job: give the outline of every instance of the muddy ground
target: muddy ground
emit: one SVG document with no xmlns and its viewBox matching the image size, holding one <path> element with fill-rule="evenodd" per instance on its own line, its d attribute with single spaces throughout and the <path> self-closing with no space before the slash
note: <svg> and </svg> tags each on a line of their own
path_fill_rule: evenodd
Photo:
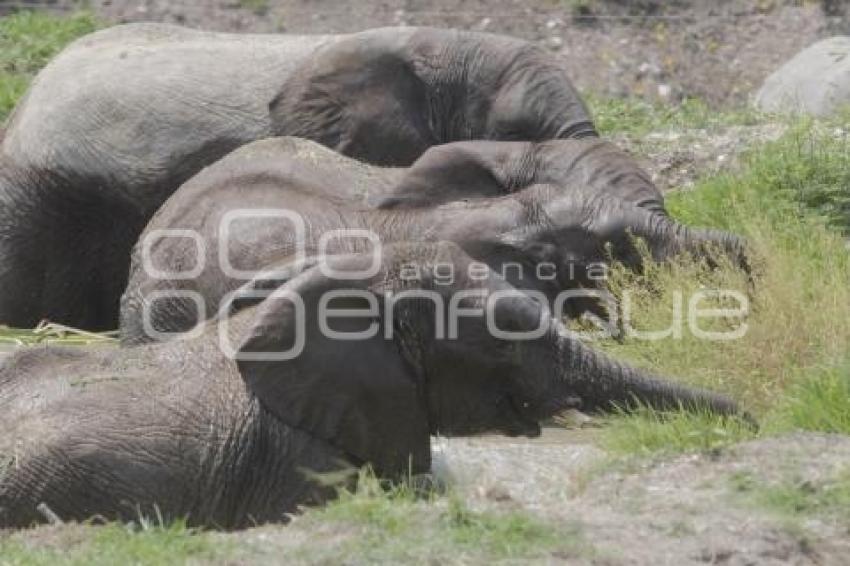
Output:
<svg viewBox="0 0 850 566">
<path fill-rule="evenodd" d="M 850 30 L 850 8 L 845 0 L 479 0 L 361 0 L 346 2 L 339 0 L 89 0 L 86 4 L 109 22 L 159 21 L 221 31 L 311 33 L 348 32 L 388 25 L 430 25 L 505 33 L 541 42 L 560 56 L 580 89 L 607 95 L 627 95 L 675 101 L 685 96 L 701 98 L 716 106 L 745 103 L 767 74 L 801 48 L 823 37 Z M 0 10 L 16 5 L 41 5 L 57 10 L 72 9 L 79 0 L 0 0 Z"/>
<path fill-rule="evenodd" d="M 795 522 L 775 509 L 759 506 L 749 492 L 751 486 L 806 485 L 816 489 L 836 473 L 844 473 L 850 459 L 850 437 L 804 434 L 747 442 L 716 454 L 687 455 L 668 460 L 646 462 L 618 470 L 594 471 L 593 463 L 602 461 L 603 453 L 574 433 L 551 431 L 539 441 L 522 443 L 474 440 L 452 440 L 443 450 L 448 469 L 456 469 L 456 483 L 470 499 L 483 505 L 518 506 L 561 522 L 577 521 L 597 552 L 587 561 L 618 564 L 845 564 L 850 554 L 850 526 L 846 522 L 815 519 Z"/>
<path fill-rule="evenodd" d="M 502 514 L 517 512 L 536 517 L 565 533 L 564 549 L 556 551 L 541 549 L 533 560 L 507 560 L 506 564 L 571 564 L 661 566 L 721 564 L 733 566 L 790 565 L 844 566 L 850 553 L 850 517 L 846 508 L 837 507 L 826 513 L 806 513 L 830 506 L 829 483 L 846 473 L 850 455 L 850 437 L 807 433 L 750 441 L 716 452 L 612 463 L 593 443 L 593 432 L 547 429 L 541 439 L 520 442 L 502 438 L 456 439 L 436 442 L 438 471 L 470 510 Z M 365 524 L 318 520 L 310 514 L 296 517 L 288 526 L 265 526 L 232 533 L 212 535 L 217 543 L 230 550 L 191 563 L 216 564 L 397 564 L 401 559 L 376 547 L 364 547 L 361 540 L 378 536 Z M 9 535 L 32 549 L 67 549 L 92 536 L 93 527 L 49 526 Z M 404 539 L 412 549 L 403 554 L 403 563 L 432 564 L 481 564 L 477 560 L 440 547 L 439 539 L 431 544 Z M 421 523 L 429 516 L 446 512 L 446 497 L 431 503 L 423 503 L 410 513 L 409 520 Z"/>
</svg>

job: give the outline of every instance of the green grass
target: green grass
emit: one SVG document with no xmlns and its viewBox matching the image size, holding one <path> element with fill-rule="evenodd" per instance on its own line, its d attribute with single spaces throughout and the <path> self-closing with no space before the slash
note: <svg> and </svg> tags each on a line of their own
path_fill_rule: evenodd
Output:
<svg viewBox="0 0 850 566">
<path fill-rule="evenodd" d="M 727 342 L 706 341 L 693 335 L 686 326 L 681 338 L 652 342 L 630 339 L 602 344 L 612 353 L 640 365 L 697 385 L 727 392 L 759 416 L 767 433 L 799 428 L 850 433 L 847 416 L 850 412 L 847 370 L 850 359 L 850 257 L 843 233 L 850 216 L 837 206 L 850 192 L 850 154 L 844 135 L 836 135 L 836 123 L 803 121 L 780 139 L 750 152 L 739 171 L 703 180 L 694 190 L 672 194 L 667 200 L 670 211 L 688 224 L 718 226 L 747 236 L 755 259 L 757 276 L 752 293 L 740 273 L 729 267 L 715 271 L 685 260 L 666 266 L 653 266 L 642 276 L 616 269 L 611 280 L 614 292 L 630 289 L 634 326 L 643 329 L 668 328 L 677 291 L 686 298 L 701 288 L 729 288 L 752 294 L 745 337 Z M 623 453 L 700 448 L 740 436 L 724 424 L 717 439 L 705 439 L 713 425 L 702 416 L 677 416 L 661 425 L 656 415 L 645 412 L 615 423 L 603 432 L 604 441 Z M 741 319 L 717 320 L 718 327 L 735 328 Z"/>
<path fill-rule="evenodd" d="M 267 13 L 269 8 L 269 0 L 239 0 L 239 5 L 243 8 L 251 11 L 257 15 L 263 15 Z"/>
<path fill-rule="evenodd" d="M 817 482 L 803 481 L 793 478 L 785 478 L 780 481 L 766 483 L 745 472 L 733 474 L 730 481 L 734 492 L 742 498 L 744 503 L 760 508 L 785 519 L 816 518 L 836 520 L 850 528 L 850 467 L 829 478 Z"/>
<path fill-rule="evenodd" d="M 117 337 L 115 332 L 97 333 L 89 332 L 53 323 L 43 323 L 36 328 L 31 330 L 15 329 L 0 325 L 0 348 L 7 347 L 26 346 L 45 343 L 67 345 L 83 345 L 111 343 L 117 343 Z"/>
<path fill-rule="evenodd" d="M 130 529 L 122 525 L 114 524 L 98 527 L 77 526 L 52 532 L 45 530 L 36 537 L 25 537 L 10 534 L 5 540 L 0 534 L 0 565 L 7 566 L 110 565 L 114 564 L 155 565 L 181 564 L 191 561 L 204 562 L 214 558 L 225 562 L 234 549 L 231 544 L 207 534 L 196 532 L 179 523 L 167 527 L 151 526 L 141 529 Z"/>
<path fill-rule="evenodd" d="M 597 96 L 592 93 L 584 93 L 583 96 L 590 108 L 599 132 L 604 135 L 623 134 L 638 136 L 653 132 L 673 130 L 704 129 L 709 130 L 731 125 L 752 125 L 762 122 L 766 118 L 750 108 L 740 108 L 720 111 L 709 108 L 701 99 L 689 98 L 679 103 L 671 103 L 651 102 L 635 98 L 609 98 Z"/>
<path fill-rule="evenodd" d="M 336 563 L 353 556 L 365 563 L 496 563 L 556 557 L 564 558 L 588 555 L 593 550 L 584 539 L 579 524 L 550 524 L 525 513 L 512 510 L 473 510 L 453 494 L 443 495 L 423 494 L 404 485 L 387 488 L 368 475 L 361 475 L 356 492 L 342 492 L 340 499 L 321 508 L 310 511 L 298 519 L 296 526 L 309 532 L 322 533 L 329 543 L 320 549 L 309 543 L 292 555 L 295 560 Z"/>
<path fill-rule="evenodd" d="M 823 368 L 818 371 L 812 371 L 807 378 L 798 380 L 789 390 L 772 415 L 771 425 L 774 430 L 781 431 L 793 429 L 800 430 L 817 431 L 850 435 L 850 363 L 840 366 Z"/>
<path fill-rule="evenodd" d="M 354 559 L 364 564 L 456 564 L 523 563 L 529 560 L 564 560 L 593 556 L 595 550 L 583 537 L 579 523 L 551 524 L 523 512 L 507 509 L 473 510 L 454 495 L 414 489 L 406 482 L 389 488 L 364 471 L 355 491 L 341 491 L 339 499 L 320 508 L 308 509 L 287 526 L 270 526 L 254 531 L 219 534 L 192 530 L 179 523 L 169 526 L 145 525 L 132 530 L 117 524 L 42 529 L 35 532 L 0 535 L 0 565 L 168 564 L 192 562 L 224 564 L 258 564 L 279 563 L 284 556 L 287 564 L 347 563 Z"/>
<path fill-rule="evenodd" d="M 0 19 L 0 121 L 4 120 L 25 91 L 32 77 L 56 54 L 69 43 L 79 37 L 93 31 L 99 27 L 98 21 L 88 12 L 80 12 L 67 17 L 54 16 L 43 12 L 31 11 L 22 11 Z"/>
<path fill-rule="evenodd" d="M 682 412 L 674 412 L 663 414 L 647 409 L 642 409 L 635 414 L 611 419 L 601 438 L 602 446 L 613 455 L 662 455 L 666 453 L 691 452 L 709 453 L 720 449 L 730 444 L 755 437 L 756 431 L 742 420 L 728 418 L 707 413 L 693 414 Z"/>
<path fill-rule="evenodd" d="M 794 229 L 812 226 L 812 216 L 820 216 L 829 227 L 845 231 L 850 225 L 850 144 L 847 133 L 843 129 L 850 117 L 848 112 L 831 121 L 816 121 L 804 119 L 795 124 L 781 139 L 756 150 L 744 163 L 746 170 L 741 174 L 732 176 L 726 175 L 707 180 L 695 191 L 672 195 L 669 204 L 672 212 L 687 221 L 699 221 L 733 229 L 752 229 L 753 218 L 746 215 L 754 212 L 753 205 L 761 206 L 758 216 L 766 216 L 784 244 L 792 245 L 805 239 Z M 787 218 L 793 223 L 790 227 L 776 226 Z M 736 183 L 747 183 L 747 187 L 735 187 Z M 813 226 L 816 231 L 821 226 Z"/>
</svg>

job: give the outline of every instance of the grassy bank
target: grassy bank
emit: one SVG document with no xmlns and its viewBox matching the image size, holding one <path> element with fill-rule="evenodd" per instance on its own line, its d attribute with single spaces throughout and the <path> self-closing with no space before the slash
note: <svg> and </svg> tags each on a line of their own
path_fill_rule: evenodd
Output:
<svg viewBox="0 0 850 566">
<path fill-rule="evenodd" d="M 178 523 L 167 527 L 151 526 L 140 528 L 132 528 L 117 524 L 98 527 L 90 527 L 77 525 L 41 531 L 36 539 L 11 536 L 5 540 L 0 537 L 0 563 L 4 566 L 33 566 L 137 564 L 156 565 L 181 564 L 193 561 L 202 563 L 216 558 L 224 560 L 232 551 L 231 545 L 217 541 L 210 535 L 193 531 Z"/>
<path fill-rule="evenodd" d="M 95 30 L 99 25 L 96 19 L 88 12 L 79 12 L 67 17 L 54 16 L 43 12 L 22 11 L 10 16 L 0 19 L 0 123 L 4 120 L 25 91 L 35 73 L 52 57 L 73 40 Z"/>
<path fill-rule="evenodd" d="M 678 104 L 664 104 L 629 98 L 606 98 L 590 93 L 581 93 L 592 110 L 597 129 L 602 135 L 621 134 L 632 136 L 641 136 L 651 132 L 687 129 L 711 130 L 733 125 L 752 125 L 757 124 L 765 118 L 751 108 L 739 108 L 720 111 L 710 108 L 703 101 L 694 98 L 686 99 Z"/>
<path fill-rule="evenodd" d="M 471 510 L 457 497 L 422 494 L 404 485 L 387 489 L 367 474 L 362 474 L 356 492 L 343 492 L 340 498 L 322 508 L 303 513 L 287 528 L 269 527 L 251 532 L 249 536 L 229 535 L 193 530 L 180 523 L 164 526 L 155 523 L 131 527 L 114 524 L 98 527 L 75 525 L 62 528 L 42 529 L 36 537 L 11 534 L 6 539 L 0 532 L 0 565 L 178 564 L 185 563 L 237 564 L 266 564 L 273 563 L 302 564 L 372 563 L 389 564 L 409 563 L 424 564 L 500 564 L 557 557 L 563 560 L 593 556 L 593 546 L 584 539 L 579 522 L 550 524 L 518 510 L 496 511 Z"/>
<path fill-rule="evenodd" d="M 648 331 L 669 327 L 678 292 L 686 298 L 705 288 L 736 289 L 749 295 L 750 311 L 746 318 L 747 330 L 743 338 L 722 342 L 698 338 L 686 328 L 681 337 L 655 341 L 629 340 L 604 344 L 614 354 L 667 375 L 678 376 L 687 382 L 728 392 L 761 417 L 764 434 L 796 428 L 850 433 L 850 367 L 850 254 L 845 239 L 850 219 L 850 145 L 840 125 L 847 120 L 828 122 L 801 121 L 779 140 L 757 148 L 744 158 L 740 170 L 704 180 L 694 190 L 672 194 L 667 201 L 672 214 L 689 224 L 716 226 L 745 235 L 750 242 L 757 277 L 751 289 L 740 273 L 733 269 L 709 270 L 684 260 L 670 267 L 656 266 L 644 275 L 616 272 L 613 286 L 631 291 L 634 326 Z M 646 411 L 639 416 L 614 419 L 604 434 L 609 446 L 620 452 L 646 452 L 700 448 L 736 440 L 751 434 L 711 417 L 678 415 L 668 420 Z M 719 320 L 718 327 L 735 328 L 742 320 Z"/>
</svg>

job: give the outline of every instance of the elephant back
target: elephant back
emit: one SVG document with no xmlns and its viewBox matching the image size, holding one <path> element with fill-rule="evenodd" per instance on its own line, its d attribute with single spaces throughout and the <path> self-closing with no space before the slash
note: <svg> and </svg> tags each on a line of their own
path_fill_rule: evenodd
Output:
<svg viewBox="0 0 850 566">
<path fill-rule="evenodd" d="M 183 180 L 240 145 L 269 134 L 268 104 L 286 74 L 324 40 L 326 36 L 248 35 L 203 32 L 165 24 L 128 24 L 110 28 L 76 40 L 40 72 L 11 117 L 2 151 L 22 167 L 72 172 L 79 177 L 106 178 L 124 197 L 151 213 Z"/>
</svg>

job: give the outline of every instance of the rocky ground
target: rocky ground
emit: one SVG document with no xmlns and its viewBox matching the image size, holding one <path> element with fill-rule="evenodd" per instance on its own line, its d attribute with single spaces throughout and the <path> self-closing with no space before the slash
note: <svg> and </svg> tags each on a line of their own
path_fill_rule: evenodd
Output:
<svg viewBox="0 0 850 566">
<path fill-rule="evenodd" d="M 640 136 L 617 134 L 612 136 L 615 142 L 639 158 L 641 164 L 651 175 L 654 182 L 664 191 L 691 188 L 698 178 L 734 168 L 745 150 L 757 144 L 777 140 L 787 127 L 781 123 L 766 123 L 752 126 L 734 125 L 711 130 L 697 129 L 656 131 Z"/>
<path fill-rule="evenodd" d="M 222 31 L 309 33 L 348 32 L 388 25 L 432 25 L 510 34 L 541 42 L 560 56 L 580 89 L 608 96 L 637 95 L 652 99 L 676 101 L 686 96 L 701 98 L 715 106 L 744 103 L 772 70 L 799 50 L 819 38 L 850 30 L 850 11 L 845 0 L 721 0 L 708 2 L 687 0 L 358 0 L 355 4 L 338 0 L 91 0 L 85 3 L 109 22 L 160 21 Z M 0 10 L 17 5 L 39 5 L 62 11 L 79 5 L 79 0 L 2 0 Z"/>
</svg>

